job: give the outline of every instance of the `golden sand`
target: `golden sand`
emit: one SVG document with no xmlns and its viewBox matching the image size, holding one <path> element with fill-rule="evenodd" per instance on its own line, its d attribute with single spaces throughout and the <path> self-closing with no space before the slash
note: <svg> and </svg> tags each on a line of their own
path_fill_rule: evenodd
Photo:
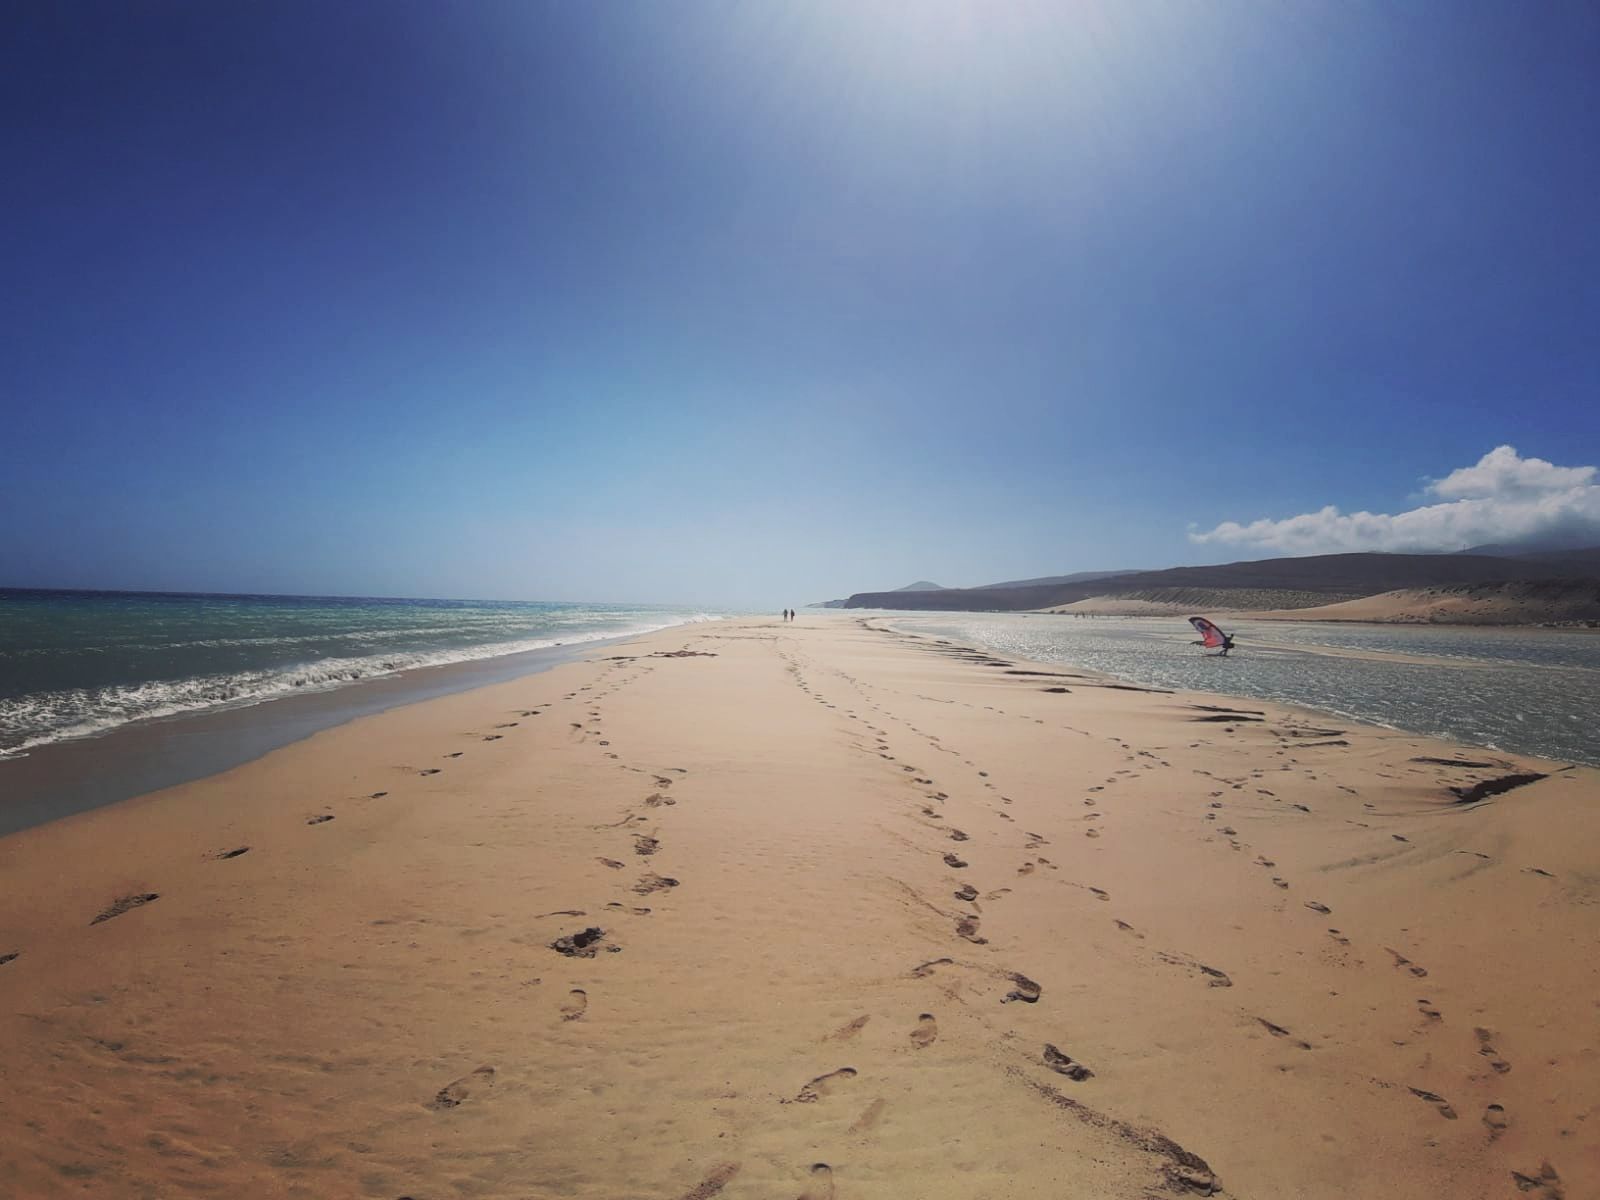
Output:
<svg viewBox="0 0 1600 1200">
<path fill-rule="evenodd" d="M 0 1195 L 24 1197 L 444 1197 L 693 1200 L 1038 1197 L 1600 1197 L 1600 789 L 1595 772 L 1459 748 L 1257 703 L 1108 687 L 1104 679 L 997 659 L 844 615 L 669 629 L 534 677 L 391 711 L 328 731 L 223 775 L 0 839 L 0 997 Z M 1547 777 L 1473 802 L 1451 791 L 1519 774 Z"/>
</svg>

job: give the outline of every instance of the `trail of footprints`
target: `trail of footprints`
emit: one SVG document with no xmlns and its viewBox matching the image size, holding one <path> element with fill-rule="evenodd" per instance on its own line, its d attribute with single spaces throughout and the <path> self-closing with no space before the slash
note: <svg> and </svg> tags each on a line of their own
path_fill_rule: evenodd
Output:
<svg viewBox="0 0 1600 1200">
<path fill-rule="evenodd" d="M 482 1066 L 440 1088 L 427 1105 L 436 1111 L 448 1111 L 486 1093 L 494 1085 L 494 1067 Z M 601 927 L 593 926 L 557 938 L 549 944 L 560 954 L 587 958 L 602 950 L 620 952 Z M 858 1077 L 857 1068 L 845 1066 L 818 1075 L 803 1085 L 792 1099 L 797 1103 L 819 1103 Z M 1037 1064 L 1078 1084 L 1093 1078 L 1094 1072 L 1053 1043 L 1044 1043 Z M 1547 1162 L 1536 1173 L 1512 1173 L 1519 1190 L 1553 1199 L 1561 1196 L 1559 1177 Z M 116 898 L 91 919 L 91 924 L 101 924 L 158 900 L 161 894 L 149 891 Z M 570 723 L 575 741 L 594 740 L 612 761 L 619 758 L 602 732 L 600 708 L 587 709 L 588 720 Z M 931 1011 L 918 1014 L 905 1036 L 913 1052 L 933 1047 L 939 1036 L 938 1020 Z M 721 1191 L 737 1172 L 737 1164 L 724 1164 L 713 1169 L 683 1200 L 705 1200 Z M 808 1186 L 798 1200 L 833 1200 L 833 1169 L 819 1162 L 808 1170 Z M 1004 972 L 1011 985 L 1001 1002 L 1037 1003 L 1043 989 L 1023 975 Z M 580 1022 L 590 1010 L 588 990 L 574 986 L 557 1010 L 561 1022 Z M 1342 731 L 1314 729 L 1287 731 L 1279 746 L 1345 745 L 1328 737 Z M 942 744 L 939 738 L 912 727 L 863 695 L 862 704 L 882 717 L 906 726 L 934 751 L 960 758 L 959 752 Z M 1182 956 L 1160 955 L 1163 960 L 1198 971 L 1212 988 L 1233 986 L 1226 973 Z M 653 774 L 655 789 L 640 802 L 657 813 L 678 803 L 667 793 L 675 781 L 668 775 Z M 631 887 L 634 894 L 645 896 L 679 887 L 679 880 L 646 870 Z M 887 731 L 851 709 L 846 718 L 863 724 L 876 737 L 875 752 L 887 762 L 897 762 Z M 979 913 L 973 912 L 956 917 L 954 935 L 968 943 L 986 947 L 988 941 L 979 934 Z M 1475 1030 L 1480 1052 L 1497 1074 L 1512 1069 L 1492 1045 L 1492 1032 L 1481 1027 Z M 1012 670 L 1010 663 L 943 643 L 949 656 L 1007 669 L 1007 674 L 1026 677 L 1036 673 Z M 1502 1104 L 1490 1103 L 1481 1118 L 1491 1140 L 1499 1137 L 1511 1123 Z M 1229 734 L 1257 715 L 1246 710 L 1221 710 L 1200 720 L 1224 726 Z M 791 657 L 787 667 L 803 693 L 827 709 L 838 709 L 807 681 L 800 666 Z M 629 832 L 635 857 L 651 857 L 662 848 L 658 835 Z M 886 1101 L 874 1099 L 851 1127 L 852 1133 L 870 1128 L 880 1121 Z M 946 791 L 926 792 L 920 814 L 930 821 L 946 819 L 933 805 L 943 805 L 951 798 Z M 1446 1099 L 1426 1089 L 1408 1087 L 1413 1096 L 1435 1106 L 1447 1120 L 1458 1116 Z M 936 776 L 907 763 L 900 768 L 912 786 L 937 789 Z M 1312 1045 L 1263 1017 L 1254 1018 L 1272 1037 L 1290 1040 L 1304 1051 Z M 501 722 L 495 730 L 518 729 L 522 721 L 543 715 L 551 706 L 547 702 L 515 713 L 521 720 Z M 911 972 L 914 978 L 926 978 L 938 970 L 957 966 L 952 958 L 939 958 L 920 965 Z M 864 1014 L 829 1036 L 838 1041 L 846 1040 L 858 1034 L 869 1018 Z M 1395 968 L 1423 978 L 1428 972 L 1391 948 Z M 964 881 L 952 894 L 962 902 L 975 905 L 980 891 L 972 882 Z M 650 914 L 650 908 L 610 901 L 606 910 L 636 916 Z M 967 870 L 971 864 L 954 851 L 940 852 L 943 864 L 952 870 Z M 963 765 L 973 768 L 981 787 L 999 794 L 987 771 L 962 758 Z M 1056 869 L 1047 859 L 1035 857 L 1016 869 L 1019 875 L 1032 875 L 1039 866 Z M 1087 791 L 1100 793 L 1134 771 L 1126 767 Z M 235 860 L 252 849 L 242 846 L 214 852 L 217 861 Z M 617 656 L 599 680 L 602 684 L 620 664 L 638 662 L 633 656 Z M 323 812 L 306 817 L 306 825 L 321 825 L 335 820 L 335 813 Z M 595 695 L 595 700 L 612 693 L 627 681 L 614 678 Z M 967 832 L 947 827 L 944 836 L 959 843 L 971 841 Z M 1443 1019 L 1425 1000 L 1418 1002 L 1421 1013 L 1431 1022 Z M 1022 848 L 1031 851 L 1047 843 L 1037 834 L 1028 834 Z M 624 862 L 602 855 L 597 861 L 612 870 L 626 870 Z M 1105 889 L 1078 884 L 1102 902 L 1111 899 Z M 0 967 L 16 961 L 23 951 L 0 953 Z M 1330 908 L 1316 901 L 1306 901 L 1305 907 L 1326 916 Z M 1204 818 L 1212 822 L 1223 803 L 1213 799 Z M 441 774 L 443 768 L 431 767 L 416 771 L 421 778 Z M 1277 864 L 1258 854 L 1254 862 L 1268 871 Z M 1220 780 L 1237 791 L 1243 789 L 1247 779 Z M 1136 938 L 1144 936 L 1119 919 L 1116 926 Z M 562 697 L 571 702 L 592 688 L 585 686 Z M 1320 741 L 1289 742 L 1289 736 L 1312 737 L 1325 734 Z M 1234 828 L 1225 825 L 1218 830 L 1225 838 L 1238 838 Z M 503 740 L 503 732 L 479 735 L 484 742 Z M 1289 887 L 1288 881 L 1273 875 L 1270 881 L 1281 890 Z M 1256 793 L 1282 803 L 1269 789 L 1257 788 Z M 838 671 L 846 682 L 861 692 L 861 683 Z M 369 801 L 389 796 L 387 789 L 370 793 Z M 1083 802 L 1086 807 L 1103 806 L 1104 802 L 1091 797 Z M 997 899 L 1010 890 L 1002 887 L 985 895 Z M 631 812 L 619 825 L 645 819 Z M 452 751 L 443 756 L 451 760 L 462 758 L 464 751 Z M 1100 821 L 1101 811 L 1086 815 L 1085 822 Z M 1337 941 L 1349 943 L 1336 929 L 1328 931 Z M 1086 837 L 1099 837 L 1099 826 L 1091 826 Z M 582 910 L 575 909 L 552 915 L 579 916 Z M 669 656 L 692 656 L 702 652 L 685 650 Z M 1010 821 L 1009 815 L 995 808 L 994 816 Z M 1296 803 L 1293 808 L 1309 813 L 1310 807 Z M 1230 842 L 1235 850 L 1243 848 L 1239 841 Z M 1392 834 L 1397 843 L 1408 840 Z M 1549 875 L 1535 867 L 1528 871 Z M 1061 672 L 1064 678 L 1082 678 Z M 1249 777 L 1261 779 L 1260 770 Z"/>
<path fill-rule="evenodd" d="M 156 892 L 130 894 L 115 898 L 89 921 L 90 926 L 101 924 L 160 899 L 161 894 Z M 235 860 L 249 853 L 253 847 L 246 845 L 215 851 L 207 856 L 216 861 L 228 861 Z M 336 819 L 336 814 L 324 811 L 304 817 L 304 824 L 308 826 L 324 825 Z M 22 958 L 23 950 L 0 953 L 0 967 Z M 525 718 L 539 715 L 547 705 L 539 705 L 532 709 L 518 710 L 518 716 Z M 423 768 L 415 772 L 420 778 L 441 774 L 442 768 Z M 368 794 L 366 798 L 371 802 L 390 796 L 389 790 L 379 790 Z M 519 725 L 519 721 L 503 722 L 496 728 L 510 728 Z M 445 754 L 448 759 L 460 758 L 465 752 L 458 751 Z"/>
<path fill-rule="evenodd" d="M 436 1111 L 448 1111 L 486 1093 L 494 1084 L 495 1068 L 485 1065 L 441 1087 L 425 1105 Z M 619 952 L 621 947 L 609 942 L 607 932 L 598 927 L 589 927 L 555 938 L 550 947 L 567 957 L 590 958 L 602 951 Z M 91 926 L 103 924 L 162 899 L 162 892 L 134 892 L 114 898 L 88 921 Z M 516 719 L 495 724 L 495 732 L 477 735 L 483 743 L 504 740 L 504 731 L 521 728 L 524 721 L 544 715 L 552 706 L 548 701 L 529 708 L 515 710 Z M 572 988 L 557 1012 L 563 1022 L 579 1021 L 589 1009 L 589 996 L 584 988 Z M 636 894 L 646 895 L 678 887 L 679 880 L 646 870 L 631 887 Z M 653 776 L 656 790 L 644 799 L 644 805 L 657 810 L 677 803 L 665 793 L 675 781 L 668 775 Z M 662 848 L 658 836 L 634 834 L 634 854 L 649 857 Z M 246 845 L 216 850 L 206 856 L 217 862 L 235 861 L 252 852 L 252 846 Z M 649 914 L 650 908 L 613 901 L 605 906 L 611 911 L 637 917 Z M 305 826 L 324 826 L 336 820 L 337 813 L 323 810 L 303 818 Z M 0 953 L 0 966 L 6 966 L 24 957 L 25 948 Z M 441 767 L 412 768 L 417 778 L 430 778 L 444 773 Z M 379 801 L 392 795 L 389 788 L 367 793 L 366 801 Z M 599 862 L 620 870 L 625 864 L 603 856 Z M 582 910 L 570 909 L 547 916 L 583 916 Z M 452 761 L 464 757 L 465 751 L 455 750 L 441 756 Z M 583 687 L 562 698 L 570 702 L 591 688 Z M 615 680 L 609 688 L 602 688 L 598 695 L 608 695 L 623 684 Z M 598 728 L 599 709 L 590 708 L 589 715 Z M 698 652 L 685 652 L 667 657 L 687 656 Z M 673 768 L 675 774 L 684 774 L 681 768 Z"/>
<path fill-rule="evenodd" d="M 1083 801 L 1085 807 L 1097 810 L 1085 815 L 1087 838 L 1098 838 L 1105 802 L 1104 793 L 1122 779 L 1156 767 L 1168 768 L 1172 765 L 1151 750 L 1127 754 L 1128 767 L 1118 769 L 1103 782 L 1088 789 L 1093 795 Z M 1288 748 L 1348 745 L 1337 736 L 1344 731 L 1308 726 L 1296 728 L 1292 719 L 1279 731 L 1279 755 L 1286 757 Z M 1235 778 L 1216 777 L 1224 790 L 1212 790 L 1203 819 L 1215 823 L 1227 791 L 1242 792 L 1253 782 L 1265 783 L 1266 773 L 1257 768 Z M 1093 1073 L 1055 1044 L 1047 1044 L 1041 1060 L 1046 1067 L 1077 1082 L 1093 1078 Z M 958 752 L 889 713 L 866 696 L 859 682 L 839 671 L 839 676 L 862 692 L 861 707 L 884 720 L 900 723 L 928 742 L 930 749 L 961 757 Z M 1158 958 L 1196 972 L 1212 988 L 1231 988 L 1235 985 L 1227 973 L 1186 956 L 1162 954 Z M 1224 731 L 1232 734 L 1251 720 L 1260 720 L 1264 713 L 1200 705 L 1213 713 L 1198 720 L 1226 726 Z M 887 731 L 853 709 L 846 712 L 847 720 L 862 722 L 875 738 L 873 751 L 887 762 L 897 762 L 895 747 Z M 1535 1175 L 1514 1174 L 1518 1187 L 1525 1191 L 1539 1189 L 1541 1195 L 1559 1196 L 1559 1182 L 1548 1162 Z M 1261 1017 L 1250 1018 L 1274 1038 L 1284 1040 L 1304 1052 L 1313 1052 L 1313 1044 L 1281 1025 Z M 988 946 L 980 931 L 977 911 L 956 916 L 954 935 L 978 946 Z M 938 808 L 951 798 L 944 790 L 926 793 L 916 810 L 928 822 L 947 822 L 947 815 Z M 1489 1103 L 1482 1119 L 1492 1141 L 1509 1126 L 1509 1118 L 1502 1104 Z M 1488 1030 L 1477 1029 L 1481 1054 L 1490 1060 L 1494 1071 L 1502 1073 L 1511 1069 L 1492 1046 Z M 1449 1102 L 1427 1089 L 1410 1087 L 1409 1093 L 1434 1105 L 1447 1120 L 1457 1116 Z M 1427 977 L 1427 970 L 1393 948 L 1387 948 L 1395 967 L 1419 979 Z M 1250 848 L 1232 825 L 1220 825 L 1216 831 L 1234 852 Z M 909 765 L 901 767 L 918 787 L 936 788 L 938 776 Z M 974 904 L 980 894 L 977 885 L 963 879 L 950 894 L 963 903 Z M 945 866 L 955 871 L 970 867 L 964 852 L 938 851 Z M 952 651 L 950 655 L 996 667 L 1010 666 L 979 652 Z M 1270 787 L 1256 786 L 1251 794 L 1276 806 L 1286 803 Z M 1426 1000 L 1419 1000 L 1418 1009 L 1428 1023 L 1443 1021 L 1443 1015 Z M 1320 916 L 1332 915 L 1332 908 L 1318 899 L 1303 900 L 1302 907 Z M 1026 861 L 1016 870 L 1019 876 L 1033 875 L 1039 866 L 1055 866 L 1043 858 Z M 917 968 L 916 974 L 927 974 L 953 960 L 940 958 Z M 993 789 L 987 772 L 964 758 L 965 766 L 973 767 L 983 787 Z M 1258 853 L 1253 864 L 1269 872 L 1278 865 L 1271 859 Z M 1291 811 L 1313 815 L 1312 805 L 1291 801 L 1286 805 Z M 1270 883 L 1279 890 L 1288 890 L 1291 883 L 1280 875 L 1269 874 Z M 1351 942 L 1339 929 L 1328 929 L 1328 936 L 1343 946 Z M 1099 900 L 1111 899 L 1104 889 L 1078 883 Z M 946 826 L 944 836 L 959 841 L 971 841 L 966 834 Z M 1144 936 L 1125 922 L 1116 920 L 1117 927 L 1137 939 Z M 830 709 L 834 706 L 802 681 L 802 688 Z M 1024 849 L 1036 849 L 1044 840 L 1030 833 Z M 1390 834 L 1390 840 L 1405 846 L 1410 840 L 1402 834 Z M 1009 888 L 986 894 L 985 899 L 1002 896 Z M 1537 868 L 1526 868 L 1531 874 L 1551 875 Z M 1005 717 L 1005 710 L 990 706 L 988 710 Z M 1307 777 L 1316 781 L 1316 772 L 1306 769 Z M 1345 793 L 1357 794 L 1354 789 L 1338 785 Z M 915 1044 L 921 1026 L 911 1034 Z M 1350 821 L 1366 829 L 1368 822 Z M 1287 762 L 1280 769 L 1291 770 Z M 997 813 L 1009 821 L 1009 814 Z"/>
</svg>

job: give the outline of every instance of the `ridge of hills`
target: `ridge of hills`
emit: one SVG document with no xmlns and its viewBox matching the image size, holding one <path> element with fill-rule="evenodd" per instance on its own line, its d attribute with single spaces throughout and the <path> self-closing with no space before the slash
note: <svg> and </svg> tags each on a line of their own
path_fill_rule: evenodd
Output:
<svg viewBox="0 0 1600 1200">
<path fill-rule="evenodd" d="M 1515 623 L 1517 605 L 1533 597 L 1509 590 L 1491 606 L 1483 586 L 1559 580 L 1600 580 L 1600 547 L 1507 554 L 1478 553 L 1396 554 L 1365 552 L 1245 561 L 1224 564 L 1126 572 L 1088 572 L 970 588 L 945 588 L 934 591 L 862 592 L 827 607 L 947 611 L 1005 611 L 1054 610 L 1134 613 L 1175 611 L 1172 606 L 1249 611 L 1319 610 L 1368 597 L 1427 589 L 1477 587 L 1472 608 L 1505 623 Z M 1534 604 L 1527 620 L 1600 618 L 1600 596 L 1571 590 L 1565 605 Z M 1410 615 L 1393 619 L 1431 619 L 1420 615 L 1431 601 L 1414 597 L 1392 597 L 1389 605 Z M 1455 620 L 1464 609 L 1457 596 L 1434 619 Z M 1447 598 L 1441 592 L 1432 598 L 1442 605 Z M 1350 616 L 1341 619 L 1390 619 Z"/>
</svg>

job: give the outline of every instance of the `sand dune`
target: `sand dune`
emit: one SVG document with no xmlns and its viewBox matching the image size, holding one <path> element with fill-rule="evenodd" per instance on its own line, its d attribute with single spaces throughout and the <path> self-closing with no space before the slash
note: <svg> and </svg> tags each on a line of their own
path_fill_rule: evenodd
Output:
<svg viewBox="0 0 1600 1200">
<path fill-rule="evenodd" d="M 1316 607 L 1253 612 L 1248 615 L 1264 619 L 1453 624 L 1514 625 L 1550 623 L 1600 626 L 1600 580 L 1552 580 L 1546 581 L 1476 584 L 1401 590 Z"/>
<path fill-rule="evenodd" d="M 730 622 L 651 635 L 580 665 L 355 721 L 215 778 L 1 839 L 0 976 L 6 1117 L 0 1175 L 19 1197 L 269 1196 L 689 1198 L 1118 1197 L 1582 1197 L 1600 1194 L 1600 1052 L 1594 1035 L 1600 806 L 1596 772 L 1472 751 L 1266 705 L 1123 689 L 1067 669 L 1020 664 L 839 615 L 793 623 Z"/>
</svg>

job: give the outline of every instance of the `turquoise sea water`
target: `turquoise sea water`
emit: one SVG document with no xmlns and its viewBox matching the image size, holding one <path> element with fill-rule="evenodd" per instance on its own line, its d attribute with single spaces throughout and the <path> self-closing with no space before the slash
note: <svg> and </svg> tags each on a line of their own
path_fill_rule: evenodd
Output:
<svg viewBox="0 0 1600 1200">
<path fill-rule="evenodd" d="M 1037 661 L 1078 665 L 1145 685 L 1253 697 L 1314 708 L 1352 719 L 1490 748 L 1600 766 L 1600 634 L 1563 630 L 1360 625 L 1251 621 L 1225 622 L 1240 648 L 1224 660 L 1190 645 L 1196 636 L 1182 618 L 1077 618 L 1069 616 L 1006 614 L 895 615 L 891 623 L 909 631 L 946 637 Z"/>
<path fill-rule="evenodd" d="M 341 688 L 420 667 L 446 665 L 642 632 L 683 623 L 714 619 L 718 614 L 677 607 L 511 602 L 0 590 L 0 758 L 148 720 L 257 704 L 308 692 Z"/>
</svg>

